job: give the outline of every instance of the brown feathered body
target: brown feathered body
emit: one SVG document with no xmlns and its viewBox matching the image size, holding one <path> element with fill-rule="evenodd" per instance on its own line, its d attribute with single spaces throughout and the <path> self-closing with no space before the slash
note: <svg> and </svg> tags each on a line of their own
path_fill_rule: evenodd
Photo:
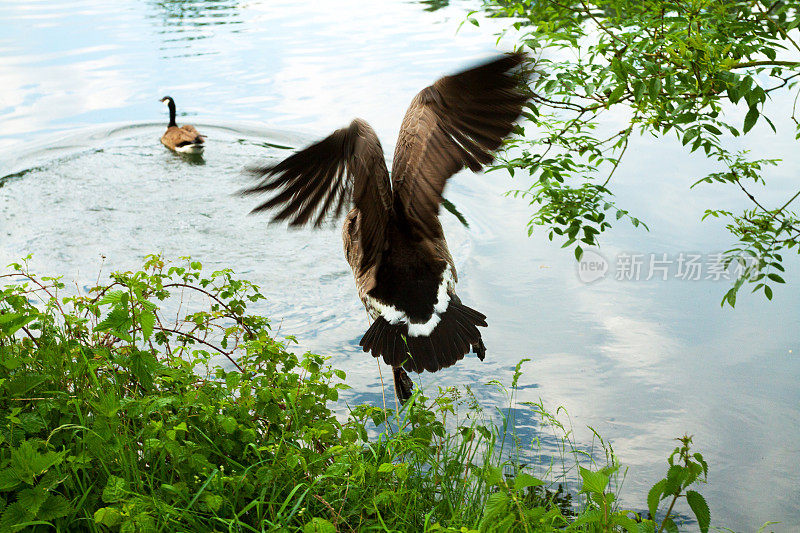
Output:
<svg viewBox="0 0 800 533">
<path fill-rule="evenodd" d="M 451 366 L 472 350 L 482 361 L 486 351 L 478 327 L 487 327 L 485 315 L 463 304 L 456 293 L 457 273 L 438 218 L 445 181 L 465 166 L 476 171 L 493 160 L 493 154 L 511 130 L 526 100 L 510 71 L 523 61 L 522 54 L 511 54 L 437 81 L 416 95 L 402 123 L 394 157 L 391 180 L 379 139 L 369 124 L 360 119 L 274 165 L 251 170 L 264 178 L 258 185 L 245 190 L 245 194 L 273 193 L 273 197 L 252 211 L 279 209 L 273 221 L 289 220 L 291 225 L 320 224 L 328 216 L 340 217 L 345 208 L 352 206 L 345 218 L 342 234 L 346 258 L 353 271 L 359 296 L 373 321 L 359 343 L 364 351 L 381 358 L 394 369 L 395 388 L 401 402 L 411 396 L 412 383 L 404 371 L 435 371 Z"/>
<path fill-rule="evenodd" d="M 161 143 L 171 150 L 182 153 L 193 154 L 198 154 L 203 153 L 205 137 L 198 132 L 194 126 L 189 125 L 177 126 L 176 121 L 176 108 L 173 98 L 166 96 L 160 100 L 168 106 L 170 115 L 170 120 L 167 128 L 161 138 Z"/>
<path fill-rule="evenodd" d="M 191 125 L 185 125 L 180 127 L 176 126 L 169 126 L 162 136 L 161 141 L 163 145 L 172 150 L 183 153 L 199 153 L 203 151 L 205 138 Z"/>
</svg>

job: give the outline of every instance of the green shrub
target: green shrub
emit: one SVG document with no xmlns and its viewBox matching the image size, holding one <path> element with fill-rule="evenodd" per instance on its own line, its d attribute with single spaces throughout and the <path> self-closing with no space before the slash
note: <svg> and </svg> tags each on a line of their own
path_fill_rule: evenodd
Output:
<svg viewBox="0 0 800 533">
<path fill-rule="evenodd" d="M 31 275 L 26 264 L 11 264 L 13 271 L 2 276 L 12 283 L 0 290 L 0 532 L 21 530 L 160 531 L 551 531 L 676 530 L 669 516 L 658 524 L 620 508 L 608 484 L 619 468 L 612 456 L 603 469 L 580 469 L 581 493 L 567 494 L 554 483 L 568 481 L 553 474 L 547 483 L 509 457 L 504 437 L 513 430 L 506 415 L 499 424 L 487 422 L 473 397 L 448 388 L 430 400 L 417 392 L 411 406 L 399 412 L 363 404 L 338 413 L 331 409 L 344 385 L 344 372 L 331 368 L 321 356 L 308 353 L 298 357 L 270 334 L 268 319 L 246 311 L 248 305 L 263 298 L 257 287 L 223 269 L 204 277 L 200 264 L 185 258 L 179 267 L 166 264 L 160 257 L 150 256 L 141 271 L 111 274 L 111 282 L 78 295 L 66 295 L 62 280 Z M 709 510 L 698 493 L 685 490 L 708 471 L 699 454 L 689 455 L 688 440 L 669 460 L 678 459 L 647 498 L 652 515 L 662 502 L 686 498 L 704 531 L 708 528 Z M 539 405 L 533 408 L 556 427 L 559 423 Z M 521 371 L 519 363 L 511 394 Z"/>
</svg>

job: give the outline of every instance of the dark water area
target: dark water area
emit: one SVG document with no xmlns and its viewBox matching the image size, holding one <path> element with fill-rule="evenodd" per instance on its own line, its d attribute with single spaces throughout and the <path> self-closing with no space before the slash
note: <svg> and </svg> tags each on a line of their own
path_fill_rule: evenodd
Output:
<svg viewBox="0 0 800 533">
<path fill-rule="evenodd" d="M 461 25 L 467 12 L 478 6 L 469 2 L 361 2 L 117 1 L 91 0 L 79 3 L 52 1 L 3 2 L 0 24 L 0 177 L 0 249 L 3 266 L 33 252 L 33 270 L 88 286 L 112 270 L 136 268 L 147 253 L 162 253 L 169 258 L 190 255 L 208 268 L 228 267 L 261 286 L 267 300 L 261 308 L 281 334 L 297 336 L 299 347 L 331 356 L 331 363 L 346 371 L 351 389 L 343 402 L 383 402 L 377 363 L 357 346 L 368 323 L 342 252 L 339 227 L 291 231 L 248 213 L 255 201 L 233 194 L 248 182 L 240 172 L 246 165 L 273 160 L 361 116 L 373 125 L 391 155 L 402 115 L 414 94 L 435 79 L 494 53 L 498 21 Z M 713 274 L 713 258 L 732 243 L 722 223 L 699 220 L 706 208 L 742 209 L 747 201 L 738 191 L 688 186 L 715 167 L 698 156 L 688 156 L 673 139 L 637 139 L 613 179 L 617 202 L 648 223 L 650 233 L 621 223 L 602 239 L 601 257 L 611 266 L 605 277 L 587 284 L 570 253 L 539 230 L 527 237 L 529 206 L 502 193 L 529 185 L 518 175 L 461 173 L 447 185 L 446 196 L 470 222 L 467 229 L 447 212 L 441 217 L 458 270 L 460 298 L 489 316 L 484 338 L 489 351 L 483 363 L 472 357 L 441 373 L 420 375 L 417 383 L 430 392 L 443 385 L 468 385 L 488 411 L 507 401 L 491 380 L 509 384 L 517 361 L 528 358 L 516 400 L 541 401 L 551 409 L 564 405 L 580 445 L 590 449 L 594 427 L 629 469 L 622 496 L 626 506 L 642 509 L 650 485 L 666 473 L 666 457 L 678 436 L 689 433 L 710 464 L 709 484 L 698 489 L 709 499 L 714 524 L 751 532 L 768 520 L 781 521 L 771 531 L 800 530 L 800 493 L 794 468 L 800 458 L 800 279 L 797 259 L 787 260 L 787 286 L 777 288 L 772 302 L 742 293 L 734 311 L 718 305 L 731 280 Z M 764 201 L 776 203 L 797 189 L 798 151 L 791 124 L 778 121 L 778 136 L 759 124 L 743 146 L 785 160 L 768 174 Z M 159 98 L 168 94 L 176 99 L 179 123 L 190 122 L 209 138 L 203 159 L 190 161 L 166 150 L 157 142 L 168 118 Z M 524 436 L 541 437 L 545 456 L 554 455 L 554 443 L 520 403 L 513 411 Z M 700 280 L 677 276 L 679 257 L 700 256 Z M 645 262 L 638 280 L 616 280 L 624 261 L 636 255 Z M 769 103 L 776 111 L 791 105 L 790 98 Z M 666 271 L 647 271 L 657 257 Z"/>
</svg>

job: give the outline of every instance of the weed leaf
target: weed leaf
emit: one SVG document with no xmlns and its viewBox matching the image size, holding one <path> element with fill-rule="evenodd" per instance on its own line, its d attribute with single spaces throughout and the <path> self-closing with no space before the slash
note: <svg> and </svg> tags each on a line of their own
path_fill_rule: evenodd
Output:
<svg viewBox="0 0 800 533">
<path fill-rule="evenodd" d="M 703 533 L 707 533 L 710 525 L 710 510 L 703 496 L 697 492 L 691 490 L 686 492 L 687 502 L 694 513 L 701 531 Z"/>
<path fill-rule="evenodd" d="M 648 508 L 651 518 L 655 519 L 657 508 L 659 503 L 663 497 L 664 489 L 666 485 L 666 480 L 662 479 L 653 485 L 648 494 L 647 498 Z"/>
</svg>

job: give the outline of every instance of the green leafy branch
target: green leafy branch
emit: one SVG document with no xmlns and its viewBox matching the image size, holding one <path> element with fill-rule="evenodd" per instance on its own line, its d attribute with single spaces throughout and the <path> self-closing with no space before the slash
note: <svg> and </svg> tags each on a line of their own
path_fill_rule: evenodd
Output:
<svg viewBox="0 0 800 533">
<path fill-rule="evenodd" d="M 641 2 L 614 0 L 485 0 L 483 9 L 492 16 L 509 18 L 507 32 L 537 59 L 526 116 L 530 125 L 517 127 L 517 137 L 508 143 L 507 157 L 495 167 L 529 175 L 532 185 L 509 193 L 526 198 L 535 210 L 528 224 L 529 235 L 539 226 L 547 227 L 548 237 L 563 239 L 565 247 L 575 246 L 575 257 L 580 258 L 585 247 L 596 245 L 598 236 L 623 217 L 638 226 L 642 221 L 614 203 L 610 184 L 625 155 L 633 135 L 676 136 L 690 153 L 699 151 L 725 169 L 704 177 L 699 182 L 735 186 L 757 204 L 758 214 L 735 215 L 728 210 L 712 210 L 714 215 L 730 219 L 729 229 L 738 242 L 725 256 L 732 263 L 745 250 L 751 250 L 763 259 L 725 295 L 723 302 L 734 306 L 736 293 L 745 281 L 758 284 L 783 259 L 780 252 L 798 246 L 798 217 L 788 209 L 800 191 L 776 208 L 767 208 L 744 188 L 749 179 L 763 185 L 763 167 L 778 163 L 773 159 L 749 159 L 746 152 L 731 152 L 726 143 L 749 132 L 761 120 L 775 130 L 772 120 L 764 114 L 764 106 L 773 92 L 794 90 L 800 80 L 800 62 L 778 57 L 790 50 L 800 52 L 795 35 L 800 22 L 798 5 L 782 1 L 765 3 L 757 0 L 645 0 Z M 800 124 L 796 117 L 796 101 L 791 116 L 797 126 L 796 137 L 800 139 Z M 772 290 L 761 286 L 768 298 Z M 746 111 L 742 123 L 738 110 Z"/>
</svg>

